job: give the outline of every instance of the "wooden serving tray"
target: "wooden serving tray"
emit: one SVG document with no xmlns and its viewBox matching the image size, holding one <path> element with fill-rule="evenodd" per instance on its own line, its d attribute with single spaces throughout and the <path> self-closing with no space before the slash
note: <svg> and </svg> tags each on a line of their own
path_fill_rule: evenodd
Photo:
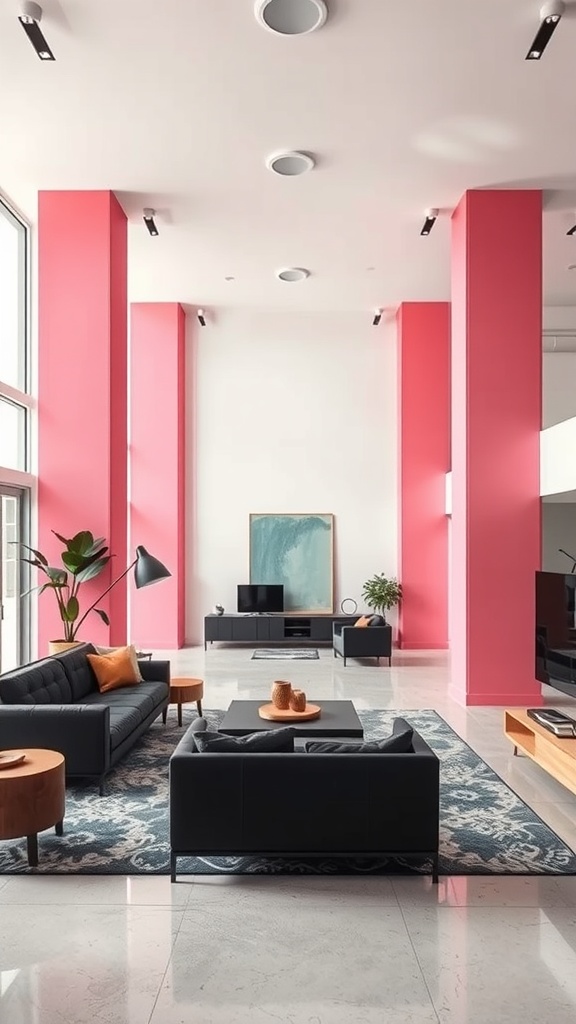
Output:
<svg viewBox="0 0 576 1024">
<path fill-rule="evenodd" d="M 258 707 L 258 713 L 260 717 L 266 720 L 277 722 L 285 722 L 306 721 L 315 719 L 319 717 L 321 713 L 321 707 L 314 704 L 307 704 L 305 710 L 301 712 L 294 711 L 291 709 L 283 710 L 276 708 L 273 703 L 268 703 Z"/>
</svg>

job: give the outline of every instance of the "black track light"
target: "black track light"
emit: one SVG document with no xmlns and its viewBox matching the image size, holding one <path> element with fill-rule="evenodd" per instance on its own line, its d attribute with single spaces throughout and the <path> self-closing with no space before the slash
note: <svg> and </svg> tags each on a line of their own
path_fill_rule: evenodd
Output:
<svg viewBox="0 0 576 1024">
<path fill-rule="evenodd" d="M 425 214 L 425 221 L 420 233 L 423 236 L 428 236 L 432 229 L 438 216 L 439 210 L 436 208 L 429 208 Z"/>
<path fill-rule="evenodd" d="M 540 15 L 541 23 L 526 56 L 525 60 L 540 60 L 561 18 L 565 11 L 566 4 L 561 0 L 549 0 L 543 6 L 540 11 Z"/>
<path fill-rule="evenodd" d="M 44 61 L 54 61 L 55 57 L 46 40 L 40 27 L 43 12 L 41 6 L 31 0 L 25 0 L 22 6 L 22 12 L 18 17 L 19 20 L 35 50 L 39 58 Z"/>
<path fill-rule="evenodd" d="M 143 212 L 143 218 L 150 235 L 154 236 L 158 236 L 159 233 L 154 220 L 155 214 L 155 210 L 150 208 L 145 208 Z"/>
<path fill-rule="evenodd" d="M 373 318 L 372 325 L 376 327 L 380 324 L 382 316 L 382 309 L 375 309 Z"/>
<path fill-rule="evenodd" d="M 572 236 L 576 234 L 576 223 L 565 233 L 569 236 Z"/>
<path fill-rule="evenodd" d="M 203 309 L 201 307 L 197 312 L 197 318 L 199 322 L 200 326 L 205 327 L 206 325 L 205 313 Z"/>
</svg>

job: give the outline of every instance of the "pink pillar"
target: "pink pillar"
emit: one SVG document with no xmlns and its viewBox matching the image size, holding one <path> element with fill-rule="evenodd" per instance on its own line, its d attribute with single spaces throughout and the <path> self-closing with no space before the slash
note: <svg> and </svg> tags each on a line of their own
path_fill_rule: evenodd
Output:
<svg viewBox="0 0 576 1024">
<path fill-rule="evenodd" d="M 446 514 L 445 481 L 450 464 L 450 303 L 402 303 L 398 311 L 399 427 L 399 576 L 403 589 L 403 598 L 399 611 L 399 646 L 405 649 L 442 649 L 448 647 L 448 518 Z"/>
<path fill-rule="evenodd" d="M 451 628 L 452 666 L 452 696 L 467 705 L 540 705 L 540 684 L 535 681 L 535 571 L 540 565 L 539 435 L 541 424 L 542 204 L 541 191 L 485 191 L 467 191 L 453 214 L 452 239 L 452 470 L 453 474 Z"/>
<path fill-rule="evenodd" d="M 85 610 L 127 565 L 127 219 L 114 194 L 109 191 L 39 192 L 38 247 L 39 362 L 38 369 L 39 453 L 38 529 L 39 547 L 57 565 L 62 547 L 50 530 L 68 537 L 85 528 L 106 539 L 114 558 L 102 575 L 82 586 L 80 611 Z M 127 628 L 126 581 L 120 582 L 102 603 L 110 618 L 110 628 L 92 613 L 81 628 L 79 639 L 114 645 L 125 642 Z M 51 593 L 39 598 L 39 656 L 45 655 L 48 640 L 62 637 L 61 624 Z"/>
<path fill-rule="evenodd" d="M 137 303 L 131 305 L 130 482 L 130 538 L 132 550 L 140 544 L 165 564 L 172 574 L 171 579 L 130 594 L 130 637 L 142 648 L 179 648 L 184 645 L 185 627 L 185 342 L 186 319 L 183 308 L 178 303 Z"/>
</svg>

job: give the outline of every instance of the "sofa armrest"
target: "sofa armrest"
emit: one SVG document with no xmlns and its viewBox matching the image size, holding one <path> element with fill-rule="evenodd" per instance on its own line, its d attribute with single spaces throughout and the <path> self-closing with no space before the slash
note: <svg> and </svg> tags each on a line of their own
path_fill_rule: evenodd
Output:
<svg viewBox="0 0 576 1024">
<path fill-rule="evenodd" d="M 166 660 L 141 660 L 138 663 L 143 680 L 153 682 L 165 682 L 169 688 L 170 684 L 170 662 Z"/>
<path fill-rule="evenodd" d="M 78 704 L 52 705 L 26 704 L 22 705 L 3 705 L 0 709 L 0 749 L 39 748 L 56 750 L 64 755 L 67 775 L 84 776 L 99 776 L 110 768 L 110 710 L 107 705 L 99 704 L 88 705 Z"/>
</svg>

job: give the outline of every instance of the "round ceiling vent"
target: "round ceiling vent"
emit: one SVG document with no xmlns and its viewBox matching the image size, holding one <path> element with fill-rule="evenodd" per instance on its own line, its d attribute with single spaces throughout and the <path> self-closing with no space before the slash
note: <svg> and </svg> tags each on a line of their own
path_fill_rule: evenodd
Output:
<svg viewBox="0 0 576 1024">
<path fill-rule="evenodd" d="M 298 282 L 304 280 L 309 277 L 310 273 L 309 270 L 302 268 L 284 268 L 277 271 L 276 275 L 281 281 L 288 282 Z"/>
<path fill-rule="evenodd" d="M 325 0 L 256 0 L 255 7 L 256 18 L 263 27 L 275 33 L 287 36 L 307 34 L 319 28 L 325 23 L 328 13 Z"/>
<path fill-rule="evenodd" d="M 297 176 L 305 173 L 314 168 L 315 163 L 312 157 L 305 153 L 296 151 L 275 154 L 269 157 L 266 162 L 268 168 L 277 174 L 283 176 Z"/>
</svg>

